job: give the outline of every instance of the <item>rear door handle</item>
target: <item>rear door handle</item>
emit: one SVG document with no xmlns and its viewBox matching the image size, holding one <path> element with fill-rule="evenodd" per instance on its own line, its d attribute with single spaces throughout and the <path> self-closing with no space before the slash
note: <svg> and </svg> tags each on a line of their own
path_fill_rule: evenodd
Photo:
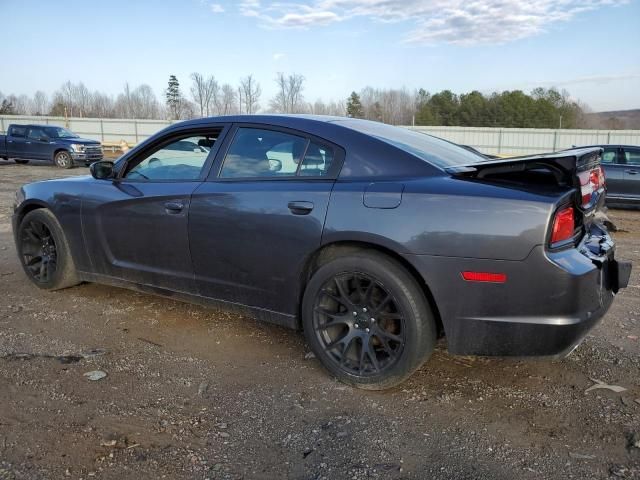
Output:
<svg viewBox="0 0 640 480">
<path fill-rule="evenodd" d="M 288 203 L 288 207 L 293 214 L 300 215 L 307 215 L 313 210 L 314 206 L 313 202 L 303 201 L 292 201 Z"/>
<path fill-rule="evenodd" d="M 626 170 L 626 173 L 633 175 L 635 175 L 639 172 L 636 170 Z"/>
<path fill-rule="evenodd" d="M 181 212 L 184 208 L 184 204 L 180 202 L 166 202 L 164 205 L 166 212 L 172 214 L 176 214 Z"/>
</svg>

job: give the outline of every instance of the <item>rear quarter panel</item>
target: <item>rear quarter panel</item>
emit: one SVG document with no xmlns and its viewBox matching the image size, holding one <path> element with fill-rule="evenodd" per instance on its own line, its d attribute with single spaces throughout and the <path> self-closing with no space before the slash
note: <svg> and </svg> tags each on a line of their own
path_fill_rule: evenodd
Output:
<svg viewBox="0 0 640 480">
<path fill-rule="evenodd" d="M 423 179 L 395 179 L 391 181 L 339 181 L 335 184 L 327 215 L 323 237 L 323 243 L 348 240 L 373 242 L 402 254 L 410 254 L 507 260 L 524 260 L 535 246 L 543 244 L 555 199 L 507 188 L 484 184 L 477 182 L 437 176 Z M 396 208 L 375 208 L 365 206 L 364 192 L 375 184 L 378 190 L 384 190 L 384 183 L 399 184 L 403 187 L 399 204 Z M 377 205 L 368 193 L 368 205 Z"/>
</svg>

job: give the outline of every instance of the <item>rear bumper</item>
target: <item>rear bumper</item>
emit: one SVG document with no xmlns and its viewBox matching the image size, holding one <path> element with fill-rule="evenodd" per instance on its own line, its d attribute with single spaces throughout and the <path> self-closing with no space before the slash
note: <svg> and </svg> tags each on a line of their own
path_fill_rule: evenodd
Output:
<svg viewBox="0 0 640 480">
<path fill-rule="evenodd" d="M 430 288 L 444 325 L 449 351 L 453 354 L 503 356 L 564 356 L 574 349 L 607 312 L 618 289 L 627 286 L 631 265 L 626 262 L 617 262 L 614 258 L 613 241 L 606 235 L 611 248 L 601 255 L 596 256 L 584 251 L 585 245 L 558 252 L 548 252 L 541 246 L 535 247 L 524 261 L 507 261 L 406 255 L 408 260 L 421 272 Z M 506 273 L 506 283 L 479 283 L 462 280 L 462 271 L 474 271 Z"/>
</svg>

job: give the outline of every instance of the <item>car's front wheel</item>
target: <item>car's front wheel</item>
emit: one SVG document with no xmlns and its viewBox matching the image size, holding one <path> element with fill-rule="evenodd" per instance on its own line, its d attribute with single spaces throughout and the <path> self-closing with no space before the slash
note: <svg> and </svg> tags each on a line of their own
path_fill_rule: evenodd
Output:
<svg viewBox="0 0 640 480">
<path fill-rule="evenodd" d="M 63 150 L 56 153 L 54 157 L 54 161 L 55 165 L 61 168 L 69 169 L 73 167 L 73 161 L 71 156 L 69 152 Z"/>
<path fill-rule="evenodd" d="M 321 266 L 313 275 L 305 291 L 302 310 L 302 319 L 306 338 L 317 357 L 329 371 L 341 381 L 361 388 L 375 390 L 387 388 L 397 385 L 410 376 L 432 353 L 437 339 L 436 323 L 428 303 L 418 283 L 403 266 L 391 258 L 376 251 L 361 250 L 336 258 Z"/>
<path fill-rule="evenodd" d="M 75 268 L 68 243 L 61 226 L 50 210 L 42 208 L 27 213 L 18 226 L 17 241 L 18 254 L 25 273 L 34 284 L 40 288 L 48 290 L 55 290 L 69 287 L 78 284 L 79 280 Z"/>
</svg>

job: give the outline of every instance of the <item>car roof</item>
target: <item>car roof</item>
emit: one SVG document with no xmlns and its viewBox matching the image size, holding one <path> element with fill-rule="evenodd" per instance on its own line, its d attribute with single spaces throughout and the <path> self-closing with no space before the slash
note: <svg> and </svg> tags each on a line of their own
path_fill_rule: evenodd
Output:
<svg viewBox="0 0 640 480">
<path fill-rule="evenodd" d="M 61 127 L 58 125 L 54 125 L 48 124 L 50 125 L 44 124 L 12 124 L 8 126 L 11 127 L 17 127 L 34 128 L 32 127 L 39 128 L 56 127 L 60 128 L 64 128 L 66 127 Z"/>
<path fill-rule="evenodd" d="M 636 148 L 640 148 L 640 146 L 639 145 L 619 144 L 597 144 L 595 145 L 590 145 L 575 147 L 573 148 L 582 148 L 601 147 L 601 148 L 612 147 L 624 148 L 627 147 Z"/>
</svg>

